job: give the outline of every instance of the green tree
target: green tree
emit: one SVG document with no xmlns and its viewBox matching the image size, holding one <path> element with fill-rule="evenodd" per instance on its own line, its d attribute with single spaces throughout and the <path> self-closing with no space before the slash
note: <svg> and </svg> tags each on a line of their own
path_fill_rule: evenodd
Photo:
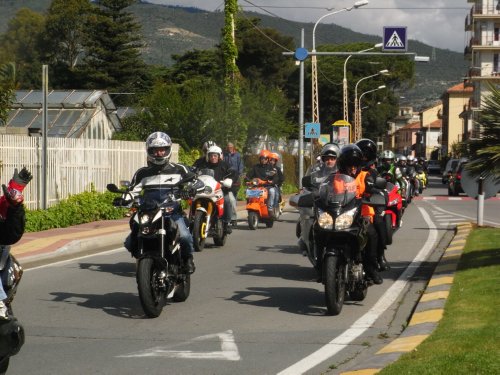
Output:
<svg viewBox="0 0 500 375">
<path fill-rule="evenodd" d="M 40 55 L 45 19 L 43 15 L 26 8 L 21 8 L 9 22 L 6 33 L 1 36 L 0 41 L 2 61 L 4 63 L 14 61 L 16 65 L 16 70 L 17 80 L 21 89 L 28 89 L 41 86 L 41 79 L 42 65 Z"/>
<path fill-rule="evenodd" d="M 86 28 L 89 21 L 88 18 L 91 13 L 91 5 L 88 0 L 53 0 L 47 12 L 44 36 L 44 58 L 50 66 L 51 85 L 58 88 L 74 88 L 75 80 L 74 70 L 78 62 L 85 54 L 84 44 L 85 38 L 88 32 Z"/>
<path fill-rule="evenodd" d="M 143 92 L 148 81 L 146 66 L 141 56 L 140 49 L 143 45 L 140 33 L 140 26 L 132 14 L 124 9 L 133 4 L 136 0 L 98 0 L 92 8 L 92 13 L 85 28 L 87 35 L 84 42 L 85 54 L 82 65 L 78 67 L 82 86 L 89 88 L 99 88 L 118 93 L 138 93 Z M 124 103 L 125 96 L 121 96 L 114 99 L 119 103 Z"/>
<path fill-rule="evenodd" d="M 491 176 L 500 180 L 500 90 L 491 84 L 490 87 L 491 95 L 485 96 L 484 103 L 478 122 L 482 129 L 480 138 L 467 141 L 465 145 L 468 149 L 471 161 L 466 165 L 466 169 L 470 171 L 473 176 Z"/>
<path fill-rule="evenodd" d="M 7 63 L 0 67 L 0 124 L 5 125 L 7 121 L 10 108 L 14 99 L 15 91 L 15 63 Z"/>
<path fill-rule="evenodd" d="M 238 55 L 237 64 L 240 72 L 247 80 L 252 81 L 258 80 L 268 82 L 266 84 L 281 88 L 284 87 L 289 77 L 296 69 L 293 59 L 281 53 L 285 50 L 294 50 L 294 42 L 292 37 L 283 35 L 276 30 L 271 28 L 264 28 L 260 26 L 260 19 L 256 18 L 250 19 L 239 19 L 237 37 Z"/>
</svg>

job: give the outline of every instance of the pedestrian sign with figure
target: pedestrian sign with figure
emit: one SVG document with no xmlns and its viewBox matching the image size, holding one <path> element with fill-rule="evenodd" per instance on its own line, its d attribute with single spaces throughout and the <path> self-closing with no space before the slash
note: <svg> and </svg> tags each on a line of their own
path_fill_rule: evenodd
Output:
<svg viewBox="0 0 500 375">
<path fill-rule="evenodd" d="M 319 138 L 321 134 L 320 125 L 320 123 L 305 123 L 305 138 Z"/>
<path fill-rule="evenodd" d="M 389 27 L 385 26 L 383 29 L 383 51 L 407 51 L 407 27 Z"/>
</svg>

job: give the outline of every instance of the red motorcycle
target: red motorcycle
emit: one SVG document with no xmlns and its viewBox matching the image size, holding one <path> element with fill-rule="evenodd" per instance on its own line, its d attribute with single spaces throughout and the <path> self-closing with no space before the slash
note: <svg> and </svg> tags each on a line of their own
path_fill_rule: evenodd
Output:
<svg viewBox="0 0 500 375">
<path fill-rule="evenodd" d="M 388 245 L 392 244 L 392 240 L 393 234 L 400 226 L 401 222 L 401 218 L 403 211 L 403 205 L 402 198 L 398 191 L 398 186 L 390 182 L 387 182 L 386 189 L 388 193 L 388 201 L 387 206 L 384 213 L 384 218 L 387 234 L 387 243 Z"/>
</svg>

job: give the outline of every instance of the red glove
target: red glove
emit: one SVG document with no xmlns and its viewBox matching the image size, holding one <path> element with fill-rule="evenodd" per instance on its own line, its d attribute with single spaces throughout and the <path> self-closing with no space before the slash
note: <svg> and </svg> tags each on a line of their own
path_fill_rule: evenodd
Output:
<svg viewBox="0 0 500 375">
<path fill-rule="evenodd" d="M 32 175 L 25 166 L 23 167 L 19 173 L 16 167 L 14 174 L 7 187 L 3 183 L 2 185 L 3 195 L 0 199 L 0 216 L 5 219 L 6 218 L 7 210 L 9 205 L 14 206 L 18 206 L 23 203 L 24 197 L 22 193 L 27 184 L 31 181 Z"/>
</svg>

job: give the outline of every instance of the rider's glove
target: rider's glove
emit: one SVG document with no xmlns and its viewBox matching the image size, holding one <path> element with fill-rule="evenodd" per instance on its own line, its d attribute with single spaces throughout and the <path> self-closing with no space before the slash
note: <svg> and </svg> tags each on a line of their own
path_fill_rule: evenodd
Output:
<svg viewBox="0 0 500 375">
<path fill-rule="evenodd" d="M 187 200 L 192 198 L 196 195 L 197 191 L 196 190 L 194 187 L 186 187 L 180 191 L 180 198 L 184 200 Z"/>
<path fill-rule="evenodd" d="M 114 198 L 113 202 L 113 206 L 118 207 L 125 207 L 129 205 L 132 201 L 128 200 L 125 199 L 121 197 L 116 197 L 118 198 Z"/>
<path fill-rule="evenodd" d="M 25 187 L 32 179 L 32 175 L 26 167 L 23 167 L 19 173 L 16 167 L 12 178 L 9 182 L 8 186 L 2 185 L 3 192 L 8 202 L 13 206 L 17 206 L 23 203 L 24 197 L 22 193 Z"/>
</svg>

